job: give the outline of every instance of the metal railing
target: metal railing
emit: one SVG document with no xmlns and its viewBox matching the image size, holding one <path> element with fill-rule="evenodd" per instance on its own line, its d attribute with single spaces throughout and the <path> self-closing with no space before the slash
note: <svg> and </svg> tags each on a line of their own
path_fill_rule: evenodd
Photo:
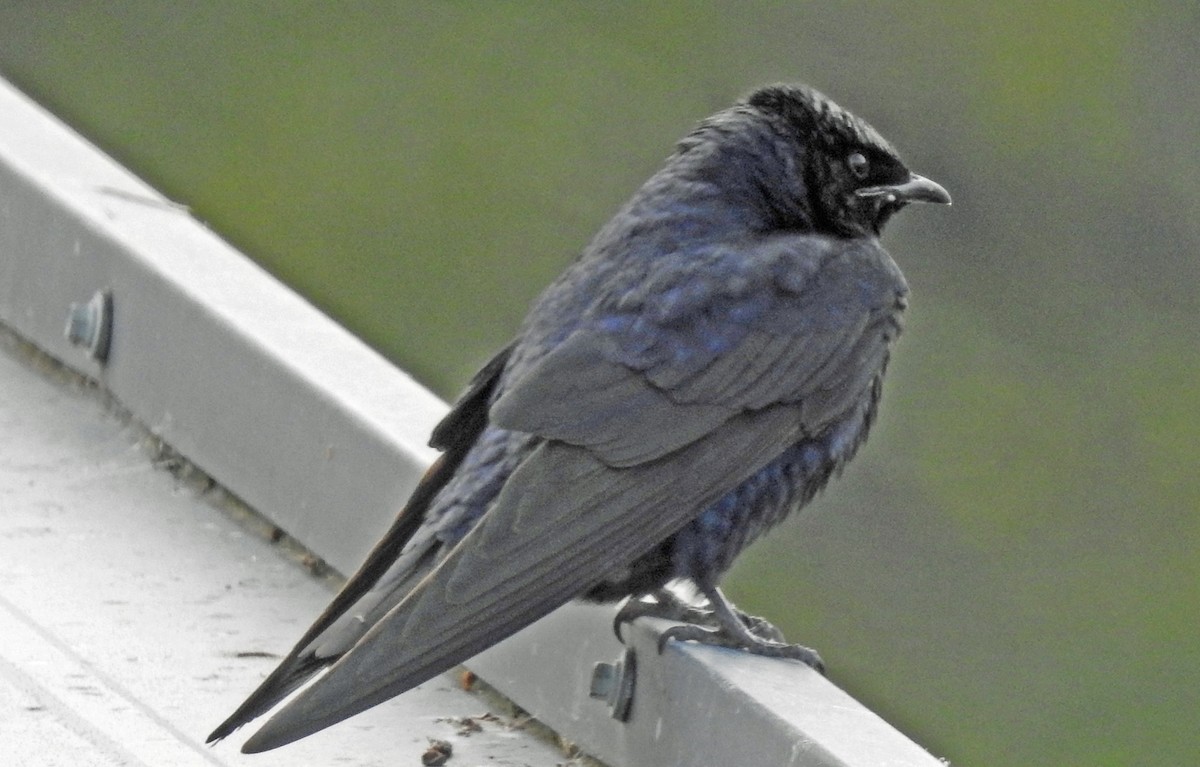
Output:
<svg viewBox="0 0 1200 767">
<path fill-rule="evenodd" d="M 353 571 L 435 455 L 424 443 L 446 405 L 162 196 L 0 79 L 0 322 L 65 365 L 93 379 L 150 431 L 340 572 Z M 662 655 L 656 649 L 657 621 L 638 621 L 628 650 L 613 638 L 610 609 L 571 604 L 467 663 L 482 679 L 581 749 L 612 765 L 904 765 L 933 767 L 942 763 L 808 667 L 719 649 L 672 643 Z"/>
</svg>

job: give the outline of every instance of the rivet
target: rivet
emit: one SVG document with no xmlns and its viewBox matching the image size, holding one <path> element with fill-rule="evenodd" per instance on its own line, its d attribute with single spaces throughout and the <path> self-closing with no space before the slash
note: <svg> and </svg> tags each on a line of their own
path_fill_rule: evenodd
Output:
<svg viewBox="0 0 1200 767">
<path fill-rule="evenodd" d="M 594 665 L 589 694 L 591 698 L 605 700 L 608 704 L 613 718 L 623 722 L 628 720 L 631 711 L 636 673 L 635 655 L 632 649 L 626 649 L 622 658 L 611 663 L 601 662 Z"/>
<path fill-rule="evenodd" d="M 111 291 L 102 290 L 96 292 L 87 303 L 71 303 L 64 332 L 67 339 L 74 345 L 86 348 L 90 357 L 103 364 L 107 358 L 111 342 L 113 303 Z"/>
</svg>

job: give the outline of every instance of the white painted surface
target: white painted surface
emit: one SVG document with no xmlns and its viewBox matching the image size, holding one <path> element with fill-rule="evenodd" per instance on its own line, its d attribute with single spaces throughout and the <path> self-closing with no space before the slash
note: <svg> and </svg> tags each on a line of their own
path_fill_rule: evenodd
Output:
<svg viewBox="0 0 1200 767">
<path fill-rule="evenodd" d="M 142 433 L 106 411 L 97 393 L 29 369 L 27 356 L 4 337 L 0 354 L 0 765 L 147 765 L 418 765 L 430 737 L 446 738 L 455 745 L 453 765 L 554 765 L 566 760 L 559 750 L 521 731 L 484 721 L 484 732 L 462 737 L 448 717 L 478 716 L 488 710 L 485 700 L 457 688 L 452 677 L 443 677 L 348 722 L 289 747 L 258 756 L 243 756 L 237 750 L 247 731 L 211 748 L 202 744 L 206 735 L 274 664 L 274 658 L 237 656 L 241 653 L 283 653 L 332 595 L 328 586 L 152 462 L 137 442 Z"/>
</svg>

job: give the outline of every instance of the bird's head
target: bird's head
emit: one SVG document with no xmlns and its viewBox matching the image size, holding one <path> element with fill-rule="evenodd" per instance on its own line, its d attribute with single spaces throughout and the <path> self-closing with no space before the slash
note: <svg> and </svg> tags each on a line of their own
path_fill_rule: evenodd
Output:
<svg viewBox="0 0 1200 767">
<path fill-rule="evenodd" d="M 845 236 L 877 236 L 891 216 L 911 202 L 951 203 L 950 194 L 940 185 L 909 170 L 888 142 L 869 124 L 843 109 L 815 90 L 803 85 L 773 85 L 758 89 L 742 102 L 742 108 L 758 113 L 799 157 L 797 162 L 787 164 L 803 175 L 790 188 L 803 190 L 804 200 L 795 200 L 815 229 Z"/>
</svg>

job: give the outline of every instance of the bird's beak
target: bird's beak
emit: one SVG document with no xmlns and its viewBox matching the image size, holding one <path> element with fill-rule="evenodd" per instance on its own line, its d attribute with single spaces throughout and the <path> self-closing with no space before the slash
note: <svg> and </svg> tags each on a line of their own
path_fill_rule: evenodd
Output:
<svg viewBox="0 0 1200 767">
<path fill-rule="evenodd" d="M 908 180 L 899 184 L 868 187 L 857 190 L 856 194 L 860 197 L 884 197 L 886 202 L 895 203 L 925 202 L 951 205 L 951 196 L 942 186 L 931 180 L 916 174 L 911 174 Z"/>
</svg>

